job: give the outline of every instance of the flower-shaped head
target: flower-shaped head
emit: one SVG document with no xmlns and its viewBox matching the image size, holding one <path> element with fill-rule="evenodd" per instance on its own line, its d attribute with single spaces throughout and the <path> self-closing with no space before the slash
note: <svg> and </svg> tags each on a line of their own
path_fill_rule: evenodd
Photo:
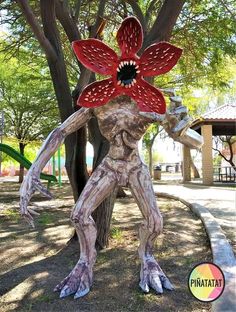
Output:
<svg viewBox="0 0 236 312">
<path fill-rule="evenodd" d="M 127 17 L 122 23 L 117 33 L 117 41 L 121 51 L 120 57 L 109 47 L 100 40 L 94 39 L 81 40 L 73 42 L 73 48 L 77 57 L 82 64 L 89 69 L 99 74 L 112 76 L 110 78 L 89 84 L 82 92 L 78 100 L 78 105 L 85 107 L 96 107 L 104 105 L 110 100 L 118 95 L 125 94 L 129 96 L 135 100 L 141 111 L 152 111 L 161 114 L 165 113 L 166 107 L 164 98 L 161 92 L 156 88 L 144 80 L 143 77 L 160 75 L 169 71 L 177 62 L 181 55 L 182 50 L 166 42 L 155 43 L 147 48 L 139 58 L 136 54 L 142 46 L 143 40 L 143 31 L 140 22 L 134 17 Z"/>
</svg>

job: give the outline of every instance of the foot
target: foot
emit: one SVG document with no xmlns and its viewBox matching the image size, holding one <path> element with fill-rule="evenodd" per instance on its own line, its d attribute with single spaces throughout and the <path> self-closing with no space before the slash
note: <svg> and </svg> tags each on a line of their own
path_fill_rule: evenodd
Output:
<svg viewBox="0 0 236 312">
<path fill-rule="evenodd" d="M 60 298 L 63 298 L 72 294 L 75 294 L 73 299 L 76 299 L 84 296 L 90 291 L 90 287 L 92 286 L 93 275 L 92 270 L 86 263 L 82 262 L 78 262 L 75 267 L 67 277 L 60 283 L 54 288 L 54 291 L 60 291 Z"/>
<path fill-rule="evenodd" d="M 139 285 L 143 292 L 148 293 L 150 287 L 160 294 L 163 293 L 163 288 L 170 290 L 173 290 L 174 288 L 154 258 L 148 258 L 148 259 L 144 261 L 141 267 L 140 277 L 140 281 Z"/>
</svg>

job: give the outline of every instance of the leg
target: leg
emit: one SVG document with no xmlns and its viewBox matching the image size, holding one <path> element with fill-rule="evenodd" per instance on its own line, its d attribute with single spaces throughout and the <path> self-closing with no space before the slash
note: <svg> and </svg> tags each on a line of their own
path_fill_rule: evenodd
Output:
<svg viewBox="0 0 236 312">
<path fill-rule="evenodd" d="M 61 283 L 56 286 L 55 291 L 61 291 L 60 296 L 61 298 L 75 293 L 75 299 L 86 295 L 89 291 L 92 284 L 93 276 L 92 270 L 96 259 L 96 253 L 95 244 L 97 231 L 94 220 L 92 219 L 91 214 L 110 193 L 117 185 L 115 173 L 110 170 L 101 164 L 95 171 L 90 178 L 84 189 L 73 210 L 71 215 L 71 219 L 79 238 L 80 248 L 80 259 L 72 271 Z"/>
<path fill-rule="evenodd" d="M 158 293 L 162 293 L 164 288 L 171 290 L 173 289 L 173 287 L 155 259 L 154 259 L 152 251 L 154 242 L 156 238 L 162 231 L 162 218 L 159 209 L 158 209 L 150 175 L 147 168 L 144 164 L 142 167 L 137 169 L 130 174 L 129 181 L 129 186 L 145 220 L 142 223 L 139 229 L 140 243 L 139 250 L 139 254 L 141 261 L 140 284 L 141 289 L 145 292 L 149 292 L 149 287 L 153 288 Z"/>
</svg>

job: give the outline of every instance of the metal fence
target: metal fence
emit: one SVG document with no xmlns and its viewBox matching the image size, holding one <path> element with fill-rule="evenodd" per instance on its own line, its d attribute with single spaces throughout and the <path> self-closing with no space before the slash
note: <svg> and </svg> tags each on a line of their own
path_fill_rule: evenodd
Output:
<svg viewBox="0 0 236 312">
<path fill-rule="evenodd" d="M 230 166 L 221 167 L 217 166 L 219 167 L 214 167 L 214 181 L 219 182 L 236 182 L 236 173 L 234 169 Z"/>
</svg>

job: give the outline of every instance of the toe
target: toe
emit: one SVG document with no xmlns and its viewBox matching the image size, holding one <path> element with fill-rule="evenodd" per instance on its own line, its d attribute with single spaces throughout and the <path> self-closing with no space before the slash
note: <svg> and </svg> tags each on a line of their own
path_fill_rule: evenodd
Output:
<svg viewBox="0 0 236 312">
<path fill-rule="evenodd" d="M 74 299 L 77 299 L 82 297 L 88 294 L 90 290 L 91 289 L 87 287 L 87 288 L 82 289 L 78 289 L 76 293 L 75 294 Z"/>
<path fill-rule="evenodd" d="M 150 276 L 150 285 L 158 294 L 162 294 L 163 292 L 162 284 L 158 275 L 156 273 L 153 277 L 153 275 Z"/>
<path fill-rule="evenodd" d="M 60 293 L 60 298 L 63 298 L 70 295 L 75 293 L 75 290 L 66 285 L 67 286 L 64 286 Z"/>
<path fill-rule="evenodd" d="M 161 277 L 162 284 L 165 289 L 170 290 L 174 290 L 174 288 L 172 284 L 170 282 L 168 278 L 164 276 L 165 277 Z"/>
<path fill-rule="evenodd" d="M 149 287 L 147 283 L 143 282 L 140 281 L 139 285 L 140 287 L 144 293 L 148 293 L 149 291 Z"/>
<path fill-rule="evenodd" d="M 70 275 L 68 276 L 54 288 L 54 292 L 61 291 L 62 289 L 66 284 L 70 277 Z"/>
</svg>

